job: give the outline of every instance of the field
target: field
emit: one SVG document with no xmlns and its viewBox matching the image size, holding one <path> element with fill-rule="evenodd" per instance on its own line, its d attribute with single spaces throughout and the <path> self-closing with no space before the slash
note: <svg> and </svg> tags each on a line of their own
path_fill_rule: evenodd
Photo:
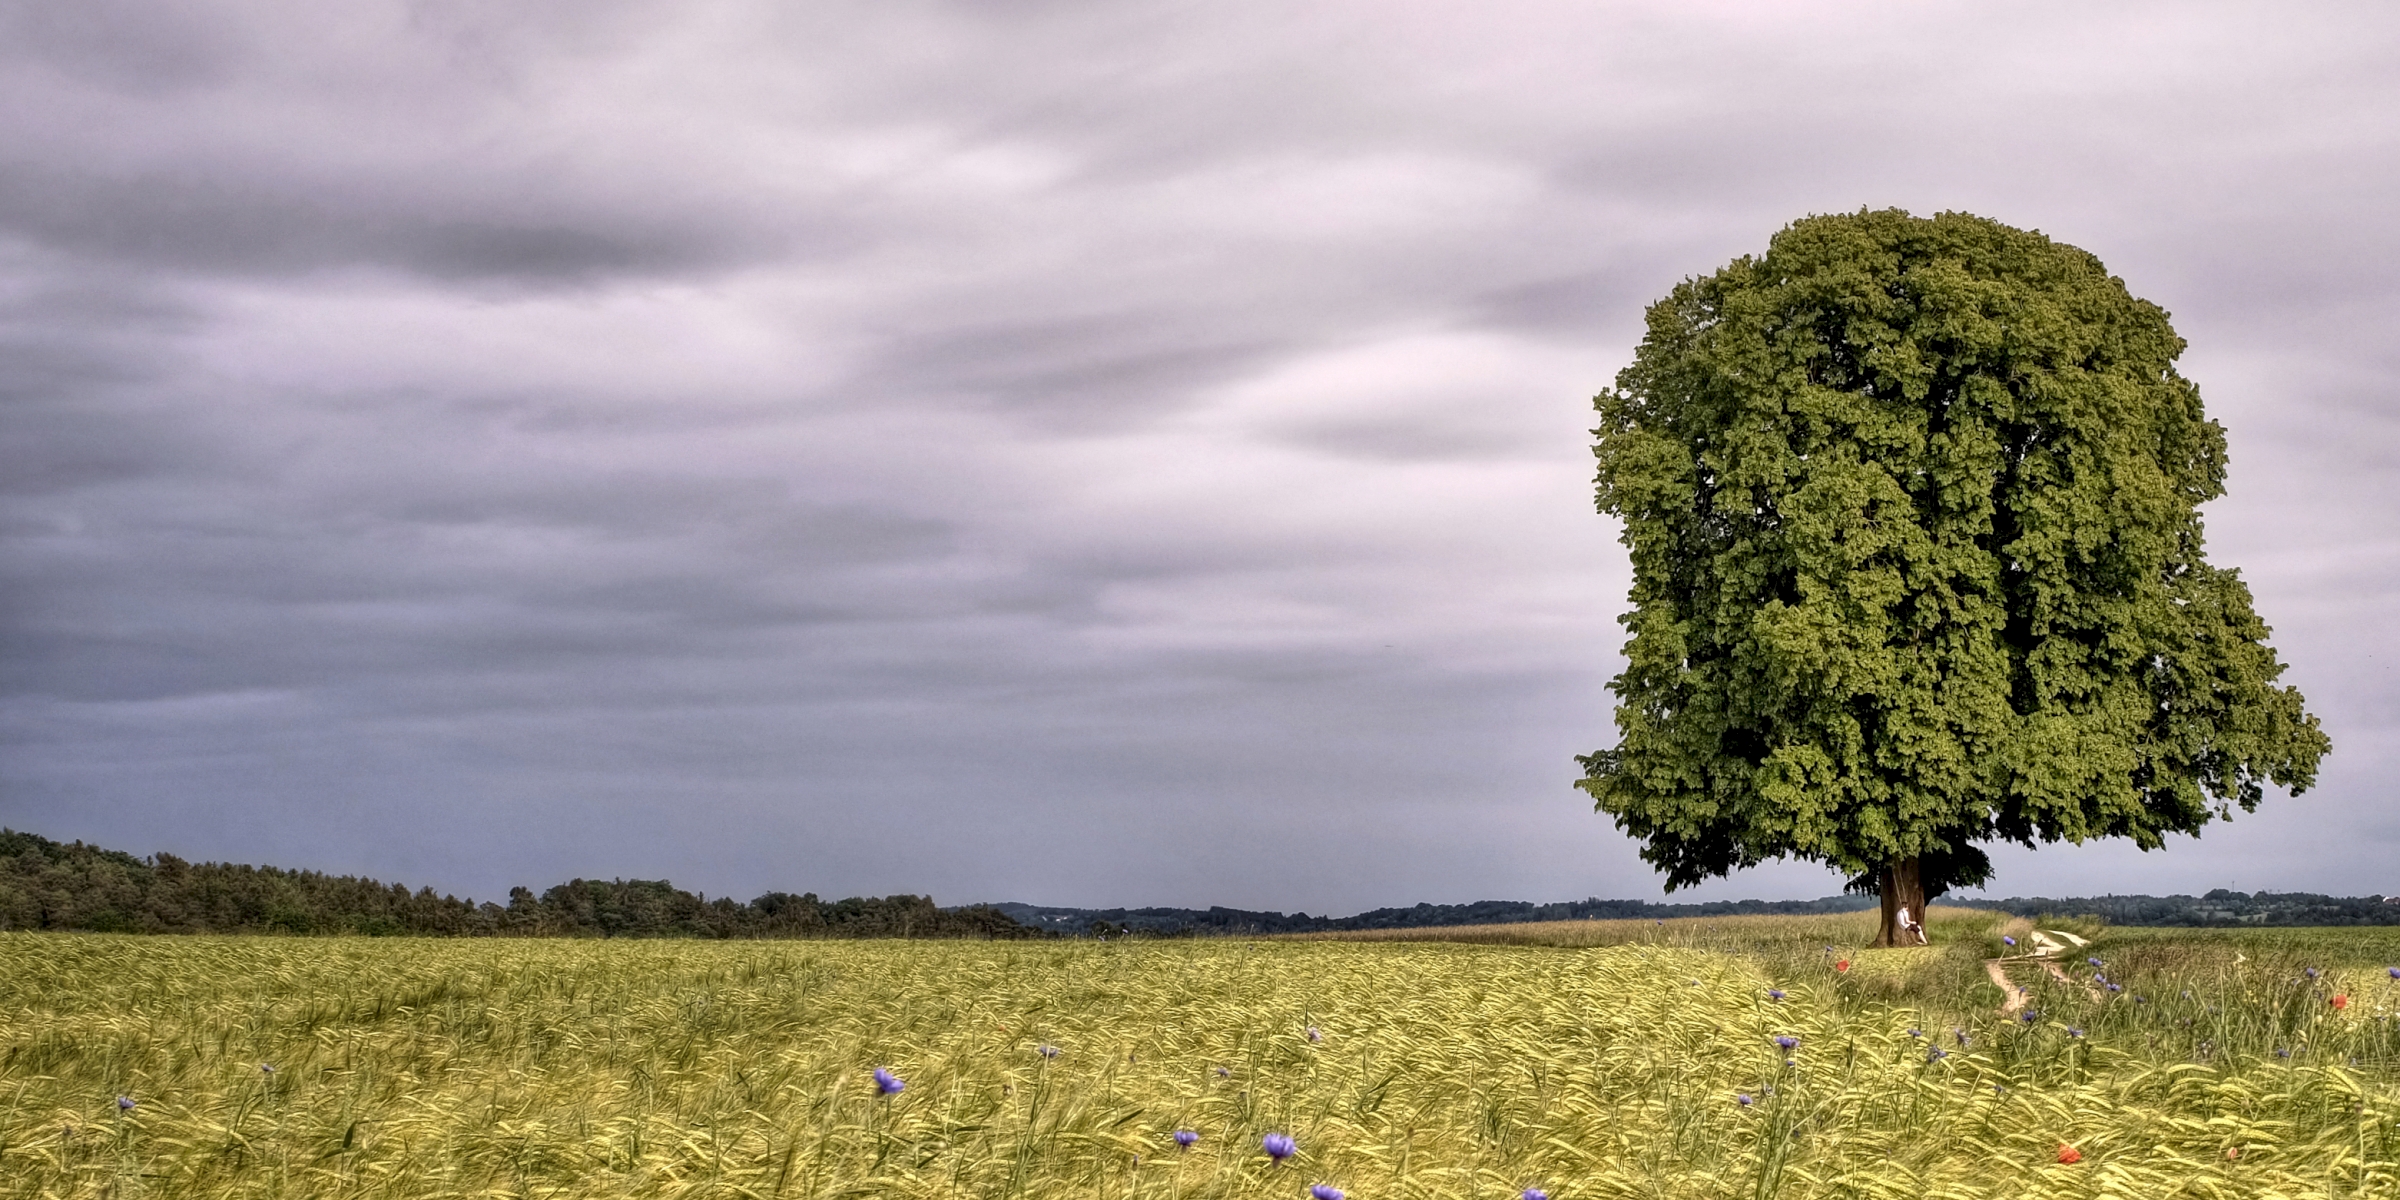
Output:
<svg viewBox="0 0 2400 1200">
<path fill-rule="evenodd" d="M 2031 1018 L 2001 1014 L 1982 962 L 2021 927 L 1984 914 L 1937 913 L 1933 948 L 1859 953 L 1859 917 L 1584 923 L 1445 932 L 1461 941 L 695 942 L 165 938 L 0 933 L 0 1196 L 1306 1197 L 1320 1183 L 1365 1200 L 1387 1197 L 1704 1197 L 2397 1196 L 2400 1183 L 2400 947 L 2372 933 L 2201 934 L 2103 930 L 2066 984 L 2019 965 Z M 1268 1133 L 1297 1142 L 1280 1164 L 1261 1150 Z M 879 1066 L 905 1086 L 879 1095 Z"/>
</svg>

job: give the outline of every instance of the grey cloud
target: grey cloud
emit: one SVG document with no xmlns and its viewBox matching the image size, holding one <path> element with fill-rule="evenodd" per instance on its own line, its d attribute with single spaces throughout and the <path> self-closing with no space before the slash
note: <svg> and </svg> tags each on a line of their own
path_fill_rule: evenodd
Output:
<svg viewBox="0 0 2400 1200">
<path fill-rule="evenodd" d="M 668 875 L 691 887 L 1348 909 L 1425 900 L 1655 893 L 1655 880 L 1571 786 L 1573 755 L 1605 743 L 1625 564 L 1589 501 L 1588 404 L 1639 338 L 1642 305 L 1807 212 L 1883 204 L 1982 211 L 2083 245 L 2176 314 L 2209 405 L 2234 430 L 2235 492 L 2209 512 L 2218 559 L 2243 568 L 2338 747 L 2322 788 L 2161 855 L 2094 846 L 2005 856 L 2002 891 L 2175 890 L 2222 883 L 2383 891 L 2395 820 L 2381 787 L 2400 703 L 2399 650 L 2376 617 L 2399 581 L 2383 196 L 2393 176 L 2392 21 L 2366 7 L 2267 20 L 2237 7 L 1961 11 L 1527 8 L 1505 23 L 1428 7 L 1114 10 L 894 4 L 801 8 L 717 5 L 201 7 L 128 28 L 139 7 L 0 8 L 0 102 L 43 117 L 0 138 L 0 822 L 130 848 L 361 871 L 478 893 L 579 874 Z M 1709 895 L 1822 893 L 1836 881 L 1804 865 L 1713 884 Z"/>
</svg>

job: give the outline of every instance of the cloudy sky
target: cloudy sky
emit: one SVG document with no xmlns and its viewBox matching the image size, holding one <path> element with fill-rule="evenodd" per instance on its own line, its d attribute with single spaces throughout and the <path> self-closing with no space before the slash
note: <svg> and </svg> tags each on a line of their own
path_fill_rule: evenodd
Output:
<svg viewBox="0 0 2400 1200">
<path fill-rule="evenodd" d="M 2400 338 L 2399 11 L 2387 5 L 1547 4 L 537 3 L 26 3 L 0 3 L 0 824 L 133 850 L 361 872 L 484 897 L 577 875 L 667 877 L 694 889 L 1341 911 L 1410 902 L 1660 895 L 1631 846 L 1573 790 L 1573 755 L 1604 745 L 1628 568 L 1590 498 L 1589 401 L 1630 355 L 1644 304 L 1812 211 L 1968 209 L 2084 246 L 2174 316 L 2212 414 L 2231 430 L 2232 493 L 2208 509 L 2213 558 L 2242 568 L 2335 749 L 2319 788 L 2154 855 L 2105 845 L 2003 854 L 1995 894 L 2269 888 L 2400 893 Z M 1815 867 L 1772 867 L 1702 889 L 1703 897 L 1824 895 L 1838 885 Z"/>
</svg>

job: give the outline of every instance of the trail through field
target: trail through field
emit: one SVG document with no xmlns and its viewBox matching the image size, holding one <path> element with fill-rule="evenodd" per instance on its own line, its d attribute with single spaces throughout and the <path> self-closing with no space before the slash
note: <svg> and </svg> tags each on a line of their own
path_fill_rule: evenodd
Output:
<svg viewBox="0 0 2400 1200">
<path fill-rule="evenodd" d="M 2077 987 L 2077 981 L 2069 977 L 2054 958 L 2070 946 L 2079 949 L 2088 945 L 2088 940 L 2066 931 L 2036 931 L 2030 933 L 2032 949 L 2026 954 L 2013 959 L 1994 958 L 1986 962 L 1987 975 L 2005 994 L 1999 1011 L 2004 1015 L 2013 1015 L 2023 1009 L 2028 1001 L 2028 991 L 2012 982 L 2006 973 L 2005 964 L 2009 962 L 2038 962 L 2057 982 Z M 2102 998 L 2098 987 L 2082 983 L 2083 990 L 2095 1000 Z"/>
</svg>

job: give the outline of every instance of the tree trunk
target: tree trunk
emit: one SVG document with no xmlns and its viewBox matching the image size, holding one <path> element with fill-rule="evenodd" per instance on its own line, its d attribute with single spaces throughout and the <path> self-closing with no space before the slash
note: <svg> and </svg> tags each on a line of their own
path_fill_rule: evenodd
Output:
<svg viewBox="0 0 2400 1200">
<path fill-rule="evenodd" d="M 1879 948 L 1917 944 L 1915 938 L 1899 926 L 1898 912 L 1905 907 L 1913 921 L 1922 924 L 1925 913 L 1925 899 L 1919 859 L 1912 857 L 1893 862 L 1883 869 L 1879 883 L 1881 917 L 1878 933 L 1872 945 Z"/>
</svg>

